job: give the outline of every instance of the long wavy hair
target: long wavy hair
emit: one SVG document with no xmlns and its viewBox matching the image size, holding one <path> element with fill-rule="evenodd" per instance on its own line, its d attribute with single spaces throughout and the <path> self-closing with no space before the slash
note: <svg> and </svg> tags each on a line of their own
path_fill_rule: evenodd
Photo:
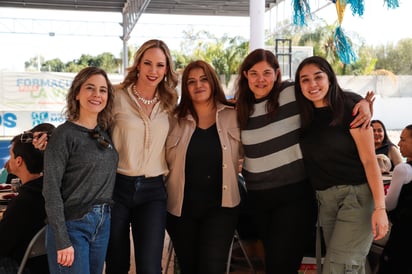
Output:
<svg viewBox="0 0 412 274">
<path fill-rule="evenodd" d="M 229 105 L 222 87 L 218 77 L 215 71 L 210 64 L 206 62 L 201 60 L 196 60 L 198 61 L 193 61 L 186 66 L 184 70 L 182 75 L 181 90 L 181 98 L 180 102 L 178 106 L 175 110 L 178 118 L 183 118 L 189 113 L 193 116 L 198 124 L 198 116 L 193 105 L 193 102 L 189 93 L 187 81 L 188 81 L 189 73 L 194 69 L 198 68 L 203 70 L 206 76 L 211 87 L 213 100 L 212 101 L 215 105 L 217 101 L 223 104 Z"/>
<path fill-rule="evenodd" d="M 69 121 L 75 121 L 79 119 L 80 113 L 80 102 L 76 98 L 80 91 L 82 85 L 91 77 L 95 75 L 102 75 L 105 79 L 107 84 L 108 90 L 108 95 L 106 107 L 98 114 L 98 124 L 103 130 L 107 130 L 111 126 L 112 122 L 112 112 L 114 96 L 114 88 L 111 83 L 105 71 L 97 67 L 86 67 L 79 72 L 74 78 L 68 93 L 66 97 L 66 108 L 64 112 L 66 116 Z"/>
<path fill-rule="evenodd" d="M 138 67 L 141 61 L 143 56 L 148 49 L 157 48 L 162 50 L 166 58 L 166 73 L 164 79 L 159 83 L 157 87 L 157 91 L 160 101 L 161 107 L 165 110 L 170 113 L 173 111 L 176 106 L 177 98 L 177 93 L 176 88 L 178 84 L 178 76 L 174 69 L 174 65 L 169 48 L 167 46 L 162 40 L 153 39 L 145 42 L 136 52 L 134 56 L 133 64 L 127 68 L 127 74 L 123 82 L 120 83 L 117 87 L 124 89 L 129 87 L 133 85 L 138 79 Z"/>
<path fill-rule="evenodd" d="M 327 94 L 324 99 L 326 104 L 329 106 L 332 111 L 333 118 L 330 124 L 332 126 L 336 126 L 342 123 L 344 112 L 345 100 L 345 96 L 343 90 L 339 85 L 336 75 L 328 61 L 322 57 L 318 56 L 312 56 L 303 60 L 299 65 L 296 71 L 295 78 L 295 94 L 300 110 L 301 115 L 302 129 L 307 129 L 310 125 L 313 119 L 314 115 L 314 107 L 312 102 L 304 97 L 300 84 L 300 73 L 304 66 L 309 65 L 314 65 L 322 71 L 327 74 L 329 82 L 329 89 Z"/>
<path fill-rule="evenodd" d="M 249 87 L 248 80 L 244 74 L 256 64 L 263 61 L 267 62 L 274 70 L 276 72 L 280 67 L 277 58 L 271 51 L 263 49 L 257 49 L 249 53 L 247 56 L 239 67 L 238 76 L 236 83 L 236 90 L 235 95 L 237 115 L 240 126 L 243 130 L 246 127 L 249 117 L 254 111 L 255 96 Z M 268 96 L 268 101 L 266 106 L 268 114 L 273 117 L 276 113 L 279 107 L 279 101 L 278 103 L 279 94 L 282 89 L 282 79 L 280 70 L 273 86 L 273 87 Z"/>
</svg>

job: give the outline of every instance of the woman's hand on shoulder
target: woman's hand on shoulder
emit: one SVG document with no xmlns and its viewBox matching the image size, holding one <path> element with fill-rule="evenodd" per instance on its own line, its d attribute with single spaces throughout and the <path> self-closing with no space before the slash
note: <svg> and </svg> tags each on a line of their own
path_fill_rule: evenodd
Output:
<svg viewBox="0 0 412 274">
<path fill-rule="evenodd" d="M 351 128 L 356 128 L 360 126 L 363 128 L 368 128 L 370 125 L 370 123 L 372 116 L 369 103 L 365 100 L 363 99 L 357 103 L 354 107 L 352 113 L 352 115 L 356 117 L 355 118 L 350 124 Z"/>
<path fill-rule="evenodd" d="M 32 143 L 35 148 L 43 151 L 46 149 L 48 141 L 48 135 L 43 132 L 34 132 L 33 135 L 33 139 Z"/>
</svg>

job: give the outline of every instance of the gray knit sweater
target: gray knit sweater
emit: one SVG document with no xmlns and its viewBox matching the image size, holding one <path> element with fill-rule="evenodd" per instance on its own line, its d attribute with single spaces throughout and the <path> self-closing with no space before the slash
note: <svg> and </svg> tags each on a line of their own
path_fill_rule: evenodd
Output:
<svg viewBox="0 0 412 274">
<path fill-rule="evenodd" d="M 43 195 L 45 199 L 45 204 L 48 221 L 52 228 L 56 236 L 56 245 L 58 250 L 66 248 L 72 245 L 68 236 L 66 228 L 65 221 L 76 219 L 81 217 L 90 210 L 91 206 L 104 203 L 111 203 L 118 161 L 118 155 L 115 149 L 102 147 L 97 140 L 91 137 L 88 129 L 67 121 L 55 129 L 49 141 L 45 154 Z M 110 140 L 108 134 L 102 131 L 103 136 L 106 140 Z"/>
</svg>

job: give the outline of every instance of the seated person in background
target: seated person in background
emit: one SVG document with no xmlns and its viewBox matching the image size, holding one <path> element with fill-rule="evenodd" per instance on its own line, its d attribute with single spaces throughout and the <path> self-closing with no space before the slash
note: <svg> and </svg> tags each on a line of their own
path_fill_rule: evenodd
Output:
<svg viewBox="0 0 412 274">
<path fill-rule="evenodd" d="M 42 143 L 44 147 L 41 148 L 36 146 L 36 142 L 41 138 L 45 138 L 47 139 L 47 135 L 50 135 L 53 130 L 55 126 L 49 123 L 42 123 L 37 125 L 30 130 L 29 131 L 25 131 L 22 135 L 23 135 L 21 139 L 23 143 L 33 143 L 37 149 L 44 151 L 45 147 L 47 144 L 47 140 L 44 141 Z M 17 176 L 8 172 L 7 173 L 7 178 L 5 182 L 5 183 L 10 184 L 12 179 L 17 178 Z M 5 170 L 8 170 L 7 167 L 8 162 L 6 162 L 4 166 Z"/>
<path fill-rule="evenodd" d="M 387 156 L 390 160 L 392 165 L 389 171 L 392 171 L 397 164 L 403 162 L 402 157 L 398 149 L 395 144 L 393 144 L 388 135 L 385 127 L 383 123 L 379 120 L 371 120 L 371 126 L 373 127 L 375 150 L 376 155 L 383 154 Z"/>
<path fill-rule="evenodd" d="M 14 174 L 20 178 L 22 185 L 19 190 L 19 195 L 10 201 L 1 221 L 0 222 L 0 273 L 4 274 L 9 273 L 16 273 L 25 251 L 30 241 L 33 237 L 45 224 L 46 215 L 44 205 L 44 199 L 42 195 L 43 178 L 42 174 L 43 168 L 43 152 L 35 148 L 30 141 L 23 139 L 21 134 L 14 137 L 11 142 L 10 152 L 10 158 L 6 164 L 8 172 Z M 48 272 L 47 256 L 40 256 L 28 260 L 27 267 L 31 274 L 44 274 Z"/>
<path fill-rule="evenodd" d="M 392 180 L 385 201 L 386 207 L 392 226 L 390 235 L 383 252 L 379 269 L 379 274 L 411 273 L 410 258 L 410 252 L 408 251 L 412 245 L 412 159 L 412 124 L 407 126 L 402 131 L 398 145 L 402 156 L 407 157 L 407 163 L 402 163 L 396 166 L 393 172 Z"/>
</svg>

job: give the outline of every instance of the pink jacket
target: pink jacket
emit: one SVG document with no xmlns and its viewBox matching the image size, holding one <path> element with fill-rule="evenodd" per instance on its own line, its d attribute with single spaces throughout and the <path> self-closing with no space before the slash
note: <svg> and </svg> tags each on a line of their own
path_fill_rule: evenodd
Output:
<svg viewBox="0 0 412 274">
<path fill-rule="evenodd" d="M 238 186 L 238 176 L 239 160 L 241 159 L 242 151 L 240 136 L 240 129 L 237 121 L 236 112 L 232 107 L 220 104 L 217 105 L 216 122 L 217 128 L 222 149 L 222 207 L 236 207 L 240 202 L 240 198 Z M 178 123 L 177 120 L 173 121 L 169 134 L 166 141 L 166 160 L 168 164 L 169 170 L 166 180 L 166 185 L 168 196 L 167 206 L 168 212 L 176 216 L 180 216 L 182 209 L 184 192 L 185 176 L 185 161 L 187 148 L 193 133 L 196 127 L 196 123 L 192 116 L 188 115 Z"/>
</svg>

